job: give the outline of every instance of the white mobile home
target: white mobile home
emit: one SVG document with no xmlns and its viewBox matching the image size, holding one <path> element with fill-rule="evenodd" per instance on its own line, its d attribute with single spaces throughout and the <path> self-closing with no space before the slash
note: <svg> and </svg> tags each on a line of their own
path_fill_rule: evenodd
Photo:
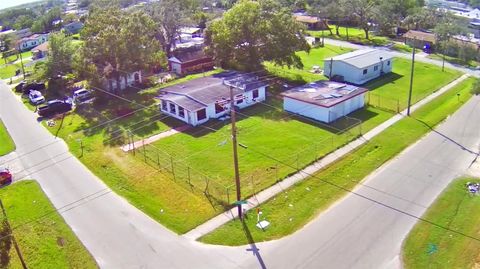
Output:
<svg viewBox="0 0 480 269">
<path fill-rule="evenodd" d="M 282 93 L 284 104 L 284 110 L 296 114 L 317 120 L 322 122 L 329 123 L 350 113 L 363 107 L 365 94 L 369 90 L 355 86 L 331 81 L 317 81 L 298 87 L 292 89 Z"/>
<path fill-rule="evenodd" d="M 213 118 L 220 118 L 228 115 L 230 111 L 230 87 L 233 87 L 234 98 L 237 109 L 241 109 L 265 100 L 266 96 L 266 89 L 268 84 L 259 80 L 255 76 L 238 73 L 226 72 L 217 75 L 196 79 L 160 90 L 158 99 L 160 99 L 160 110 L 164 113 L 194 126 L 204 123 Z"/>
<path fill-rule="evenodd" d="M 324 60 L 324 74 L 331 79 L 336 77 L 339 79 L 352 84 L 360 85 L 372 80 L 392 71 L 392 64 L 393 56 L 385 51 L 373 49 L 364 49 L 355 51 L 329 58 Z"/>
</svg>

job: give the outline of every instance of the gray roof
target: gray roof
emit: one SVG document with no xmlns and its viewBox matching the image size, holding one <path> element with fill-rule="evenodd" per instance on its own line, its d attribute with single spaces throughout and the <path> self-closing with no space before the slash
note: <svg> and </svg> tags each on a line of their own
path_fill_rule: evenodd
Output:
<svg viewBox="0 0 480 269">
<path fill-rule="evenodd" d="M 218 101 L 230 99 L 230 94 L 229 85 L 233 86 L 233 94 L 237 95 L 269 84 L 258 80 L 251 76 L 235 72 L 224 72 L 219 74 L 192 80 L 165 88 L 160 90 L 159 99 L 169 101 L 175 103 L 180 106 L 189 111 L 196 111 Z M 234 80 L 236 84 L 232 83 L 228 84 L 230 80 Z"/>
<path fill-rule="evenodd" d="M 317 81 L 297 87 L 282 93 L 282 96 L 323 107 L 331 107 L 350 99 L 360 94 L 364 93 L 368 91 L 367 89 L 343 83 L 336 82 L 330 81 Z"/>
<path fill-rule="evenodd" d="M 382 50 L 372 49 L 364 49 L 362 50 L 358 50 L 330 58 L 326 58 L 325 61 L 329 61 L 331 59 L 335 61 L 341 61 L 356 67 L 359 68 L 365 68 L 379 63 L 382 61 L 393 59 L 393 55 L 387 52 Z M 382 60 L 379 59 L 382 58 Z"/>
</svg>

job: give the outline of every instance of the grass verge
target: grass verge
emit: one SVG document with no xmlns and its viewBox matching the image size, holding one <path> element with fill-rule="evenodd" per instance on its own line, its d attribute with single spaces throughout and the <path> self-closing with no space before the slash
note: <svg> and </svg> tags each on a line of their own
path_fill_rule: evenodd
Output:
<svg viewBox="0 0 480 269">
<path fill-rule="evenodd" d="M 15 145 L 8 132 L 5 126 L 1 120 L 0 121 L 0 156 L 6 155 L 14 150 L 15 150 Z"/>
<path fill-rule="evenodd" d="M 56 213 L 54 208 L 39 186 L 35 181 L 21 181 L 0 190 L 0 197 L 4 204 L 9 221 L 26 263 L 29 268 L 97 268 L 96 263 L 60 215 Z M 4 268 L 21 268 L 20 262 L 12 245 L 9 250 L 9 260 L 8 264 L 3 264 Z M 5 248 L 5 243 L 0 245 Z"/>
<path fill-rule="evenodd" d="M 480 264 L 480 241 L 472 238 L 448 231 L 442 228 L 423 222 L 418 222 L 408 236 L 404 243 L 402 255 L 405 268 L 477 268 Z M 468 193 L 466 186 L 466 182 L 479 182 L 479 179 L 463 178 L 452 182 L 423 216 L 424 219 L 473 237 L 477 237 L 480 232 L 480 197 Z"/>
<path fill-rule="evenodd" d="M 266 231 L 262 231 L 255 227 L 256 219 L 254 213 L 247 213 L 251 216 L 245 221 L 254 241 L 258 242 L 271 240 L 283 237 L 298 230 L 346 193 L 333 185 L 325 183 L 325 179 L 338 186 L 352 190 L 362 179 L 430 131 L 424 123 L 432 127 L 438 124 L 469 100 L 471 96 L 470 90 L 474 82 L 474 78 L 469 78 L 416 111 L 411 117 L 403 119 L 384 131 L 354 152 L 323 170 L 317 173 L 312 177 L 286 190 L 281 194 L 261 205 L 263 217 L 272 223 Z M 234 245 L 248 244 L 241 222 L 236 220 L 229 222 L 213 232 L 202 237 L 199 241 L 211 244 Z"/>
</svg>

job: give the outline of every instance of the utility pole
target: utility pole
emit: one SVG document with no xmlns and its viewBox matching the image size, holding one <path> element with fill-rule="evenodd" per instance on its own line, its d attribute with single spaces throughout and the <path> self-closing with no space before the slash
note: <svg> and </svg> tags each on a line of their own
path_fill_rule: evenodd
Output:
<svg viewBox="0 0 480 269">
<path fill-rule="evenodd" d="M 18 245 L 11 229 L 5 209 L 3 205 L 3 203 L 0 199 L 0 206 L 2 210 L 3 215 L 5 219 L 5 224 L 6 224 L 8 229 L 9 235 L 12 239 L 12 242 L 22 265 L 22 267 L 23 269 L 27 269 L 27 266 L 23 258 L 23 256 Z"/>
<path fill-rule="evenodd" d="M 20 49 L 20 46 L 18 49 L 18 53 L 20 54 L 20 58 L 22 70 L 23 78 L 25 81 L 25 71 L 23 62 L 23 58 L 22 53 Z"/>
<path fill-rule="evenodd" d="M 233 92 L 233 86 L 230 86 L 230 103 L 231 125 L 232 140 L 233 148 L 233 152 L 234 168 L 235 176 L 236 190 L 236 194 L 238 213 L 239 219 L 243 219 L 242 212 L 241 196 L 240 183 L 240 179 L 238 163 L 237 142 L 236 118 L 235 111 L 235 102 Z"/>
<path fill-rule="evenodd" d="M 410 111 L 412 92 L 413 84 L 414 68 L 415 58 L 416 44 L 416 40 L 414 37 L 413 41 L 412 60 L 411 72 L 410 83 L 409 94 L 408 99 L 407 116 L 410 116 Z"/>
</svg>

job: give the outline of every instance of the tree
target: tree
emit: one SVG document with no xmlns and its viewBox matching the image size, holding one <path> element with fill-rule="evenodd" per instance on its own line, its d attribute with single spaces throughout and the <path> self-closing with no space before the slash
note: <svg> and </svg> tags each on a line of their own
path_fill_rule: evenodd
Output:
<svg viewBox="0 0 480 269">
<path fill-rule="evenodd" d="M 466 33 L 467 29 L 461 23 L 460 25 L 459 21 L 451 14 L 447 12 L 442 14 L 443 15 L 440 22 L 435 26 L 434 30 L 437 43 L 442 50 L 443 57 L 443 61 L 442 70 L 444 69 L 445 54 L 447 53 L 447 46 L 452 37 L 456 35 L 461 35 Z"/>
<path fill-rule="evenodd" d="M 376 7 L 378 4 L 378 0 L 347 0 L 346 3 L 347 10 L 351 11 L 352 18 L 357 22 L 359 26 L 365 33 L 365 38 L 369 40 L 369 32 L 373 25 L 372 23 L 376 15 Z"/>
<path fill-rule="evenodd" d="M 378 24 L 380 32 L 384 35 L 392 35 L 394 27 L 398 27 L 416 6 L 417 2 L 414 0 L 398 0 L 394 1 L 386 0 L 380 0 L 380 4 L 376 7 L 375 16 L 375 22 Z"/>
<path fill-rule="evenodd" d="M 269 0 L 261 0 L 257 1 L 247 0 L 241 0 L 234 7 L 225 13 L 222 19 L 213 22 L 207 29 L 206 44 L 207 42 L 207 52 L 212 55 L 220 65 L 228 67 L 235 67 L 246 70 L 256 70 L 261 68 L 264 61 L 272 61 L 276 64 L 281 65 L 293 66 L 301 68 L 303 66 L 301 60 L 294 52 L 301 50 L 309 51 L 309 47 L 304 38 L 305 32 L 304 27 L 295 21 L 288 9 L 281 8 L 276 2 Z"/>
<path fill-rule="evenodd" d="M 440 17 L 439 11 L 435 8 L 431 8 L 415 7 L 409 11 L 409 13 L 404 20 L 403 23 L 408 29 L 420 30 L 425 29 L 430 29 L 434 27 L 437 23 Z"/>
<path fill-rule="evenodd" d="M 198 7 L 198 2 L 191 0 L 161 0 L 154 3 L 147 7 L 146 11 L 156 23 L 155 36 L 162 45 L 164 51 L 169 57 L 173 47 L 180 27 L 190 22 L 190 16 L 191 18 Z"/>
<path fill-rule="evenodd" d="M 49 78 L 56 77 L 56 76 L 72 72 L 72 56 L 74 53 L 74 47 L 71 38 L 66 36 L 63 32 L 59 32 L 50 34 L 48 43 L 49 51 L 49 55 L 45 64 L 45 76 Z"/>
<path fill-rule="evenodd" d="M 100 87 L 103 79 L 116 79 L 117 91 L 120 91 L 120 82 L 122 78 L 127 79 L 129 72 L 141 70 L 153 64 L 152 62 L 159 59 L 159 55 L 160 45 L 153 35 L 155 28 L 155 24 L 149 16 L 142 12 L 126 13 L 118 8 L 109 8 L 105 9 L 97 9 L 87 20 L 81 36 L 85 40 L 85 44 L 78 54 L 75 58 L 75 68 L 77 73 L 88 79 L 91 84 Z"/>
</svg>

